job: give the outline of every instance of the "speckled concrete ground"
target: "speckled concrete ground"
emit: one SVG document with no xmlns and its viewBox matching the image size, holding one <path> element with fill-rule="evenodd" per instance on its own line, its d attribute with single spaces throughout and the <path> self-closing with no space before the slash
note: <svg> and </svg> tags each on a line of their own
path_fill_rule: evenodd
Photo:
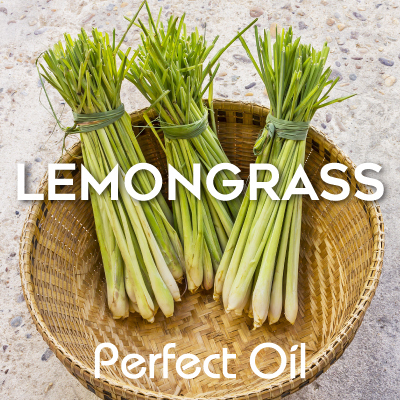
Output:
<svg viewBox="0 0 400 400">
<path fill-rule="evenodd" d="M 251 21 L 250 13 L 258 13 L 261 28 L 269 28 L 273 22 L 284 26 L 293 25 L 295 34 L 319 47 L 327 39 L 331 47 L 330 63 L 341 78 L 336 94 L 359 93 L 355 98 L 320 112 L 312 122 L 322 128 L 356 163 L 373 162 L 382 165 L 381 177 L 386 191 L 381 203 L 386 229 L 386 252 L 381 282 L 372 304 L 354 341 L 338 362 L 315 382 L 296 393 L 291 399 L 329 400 L 338 399 L 398 399 L 400 395 L 400 331 L 399 310 L 400 302 L 399 245 L 398 238 L 400 211 L 398 206 L 400 182 L 400 130 L 399 125 L 400 79 L 400 9 L 398 0 L 338 1 L 331 0 L 267 1 L 194 1 L 152 0 L 151 4 L 154 10 L 164 6 L 163 16 L 186 13 L 189 27 L 207 22 L 208 37 L 219 34 L 222 45 L 240 28 Z M 0 4 L 0 188 L 1 197 L 0 218 L 0 395 L 2 399 L 43 399 L 87 400 L 95 398 L 73 378 L 49 350 L 33 326 L 21 293 L 17 254 L 19 237 L 29 204 L 16 200 L 16 163 L 25 162 L 29 169 L 29 188 L 36 187 L 48 164 L 59 156 L 61 147 L 59 130 L 49 137 L 54 125 L 53 119 L 39 103 L 39 84 L 34 62 L 39 53 L 61 38 L 65 31 L 75 35 L 82 25 L 88 30 L 93 25 L 110 32 L 113 26 L 121 33 L 127 23 L 122 16 L 132 14 L 140 2 L 70 0 L 2 0 Z M 251 65 L 240 58 L 245 54 L 237 42 L 223 57 L 215 91 L 217 97 L 251 101 L 268 105 L 262 86 Z M 146 105 L 137 91 L 124 87 L 123 98 L 130 111 Z M 125 44 L 135 46 L 138 42 L 137 30 L 131 30 Z M 58 112 L 62 111 L 61 97 L 53 92 L 51 98 Z M 63 121 L 70 122 L 70 113 L 64 112 Z M 244 88 L 253 82 L 257 84 L 250 89 Z M 254 45 L 250 32 L 246 37 Z"/>
</svg>

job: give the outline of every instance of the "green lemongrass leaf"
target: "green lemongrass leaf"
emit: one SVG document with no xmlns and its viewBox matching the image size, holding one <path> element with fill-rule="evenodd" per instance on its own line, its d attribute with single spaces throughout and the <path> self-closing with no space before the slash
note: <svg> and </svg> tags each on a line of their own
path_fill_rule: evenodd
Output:
<svg viewBox="0 0 400 400">
<path fill-rule="evenodd" d="M 117 54 L 117 53 L 125 38 L 130 29 L 134 23 L 138 15 L 145 4 L 147 5 L 147 1 L 145 0 L 144 0 L 139 7 L 136 13 L 131 20 L 128 19 L 130 22 L 120 41 L 116 47 L 115 48 L 113 44 L 114 54 L 114 55 Z"/>
<path fill-rule="evenodd" d="M 157 28 L 155 23 L 154 22 L 152 15 L 150 11 L 149 5 L 148 4 L 146 0 L 145 5 L 146 3 L 146 9 L 148 14 L 150 25 L 149 23 L 149 28 L 153 30 L 151 31 L 154 37 L 155 37 L 158 43 L 161 44 L 161 42 L 159 39 Z M 162 10 L 162 8 L 160 8 L 160 13 Z M 153 28 L 155 29 L 152 29 Z"/>
<path fill-rule="evenodd" d="M 230 42 L 217 52 L 217 53 L 208 64 L 205 69 L 203 73 L 202 80 L 203 81 L 205 76 L 207 75 L 209 71 L 214 65 L 225 51 L 230 47 L 232 43 L 242 36 L 248 29 L 256 23 L 258 19 L 256 18 L 248 25 L 236 35 L 235 36 Z"/>
<path fill-rule="evenodd" d="M 156 28 L 155 28 L 157 32 L 161 19 L 162 9 L 160 6 L 160 8 L 157 19 Z"/>
<path fill-rule="evenodd" d="M 128 22 L 132 22 L 132 19 L 127 16 L 122 17 L 128 21 Z M 139 28 L 140 28 L 140 25 L 138 23 L 134 22 L 133 21 L 133 25 L 134 25 Z"/>
<path fill-rule="evenodd" d="M 293 94 L 295 89 L 295 85 L 297 81 L 297 76 L 295 73 L 292 77 L 289 88 L 286 94 L 284 102 L 282 108 L 282 116 L 284 115 L 288 107 L 290 107 L 290 101 L 293 101 Z"/>
<path fill-rule="evenodd" d="M 340 77 L 336 77 L 335 79 L 331 81 L 327 81 L 325 85 L 325 86 L 330 85 L 329 89 L 325 92 L 322 99 L 317 102 L 319 102 L 323 101 L 329 97 L 329 94 L 331 91 L 339 81 L 340 79 Z"/>
<path fill-rule="evenodd" d="M 169 90 L 166 91 L 162 93 L 164 94 L 161 95 L 147 108 L 146 113 L 148 112 L 158 104 L 169 94 Z"/>
<path fill-rule="evenodd" d="M 185 123 L 188 124 L 189 124 L 190 118 L 190 110 L 191 94 L 192 94 L 191 91 L 192 87 L 191 83 L 191 79 L 189 77 L 188 82 L 188 90 L 186 96 L 187 94 L 187 103 L 186 112 Z"/>
<path fill-rule="evenodd" d="M 301 74 L 301 70 L 300 72 L 299 70 L 297 74 L 295 74 L 295 82 L 294 86 L 293 91 L 292 105 L 291 105 L 289 113 L 286 118 L 286 120 L 293 120 L 294 116 L 295 108 L 298 100 L 299 92 L 299 86 Z"/>
<path fill-rule="evenodd" d="M 319 88 L 319 86 L 315 86 L 311 91 L 300 103 L 296 108 L 294 112 L 295 117 L 296 115 L 296 120 L 301 120 L 301 119 L 298 115 L 306 109 L 310 100 L 315 93 L 316 93 Z"/>
<path fill-rule="evenodd" d="M 337 98 L 328 102 L 321 104 L 315 108 L 317 108 L 317 109 L 325 107 L 331 104 L 332 104 L 336 103 L 341 102 L 352 97 L 356 96 L 358 94 L 353 94 L 348 96 Z"/>
<path fill-rule="evenodd" d="M 248 56 L 252 62 L 258 73 L 261 78 L 263 78 L 264 75 L 261 70 L 259 66 L 255 60 L 247 44 L 243 38 L 241 37 L 239 37 L 239 39 Z"/>
<path fill-rule="evenodd" d="M 220 64 L 218 63 L 211 75 L 209 77 L 209 81 L 204 88 L 198 97 L 200 99 L 201 99 L 206 91 L 210 88 L 209 94 L 210 92 L 212 95 L 212 87 L 213 81 L 217 73 L 220 66 Z M 209 105 L 212 105 L 212 99 L 211 101 L 209 97 Z"/>
<path fill-rule="evenodd" d="M 285 66 L 285 51 L 283 48 L 281 54 L 280 69 L 279 78 L 279 82 L 277 86 L 279 87 L 278 93 L 277 110 L 277 118 L 281 118 L 282 107 L 282 103 L 284 86 Z"/>
</svg>

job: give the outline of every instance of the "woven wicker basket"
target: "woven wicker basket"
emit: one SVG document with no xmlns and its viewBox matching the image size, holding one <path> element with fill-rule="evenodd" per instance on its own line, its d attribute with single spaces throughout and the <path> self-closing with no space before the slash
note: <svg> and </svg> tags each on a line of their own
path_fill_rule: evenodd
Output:
<svg viewBox="0 0 400 400">
<path fill-rule="evenodd" d="M 355 189 L 367 190 L 357 185 L 354 178 L 354 163 L 321 132 L 310 129 L 307 144 L 305 169 L 318 194 L 326 188 L 319 176 L 320 167 L 329 162 L 340 162 L 349 168 L 344 176 L 351 185 L 351 194 L 347 200 L 338 202 L 304 200 L 299 285 L 299 315 L 293 327 L 282 318 L 277 324 L 252 331 L 251 319 L 226 315 L 220 302 L 213 301 L 212 292 L 186 293 L 172 318 L 166 319 L 159 312 L 153 325 L 134 315 L 123 321 L 114 321 L 106 305 L 105 283 L 90 202 L 80 200 L 80 170 L 73 171 L 74 185 L 61 188 L 63 192 L 75 192 L 77 201 L 33 202 L 23 230 L 20 251 L 20 266 L 23 290 L 30 312 L 38 330 L 64 366 L 88 389 L 103 399 L 141 399 L 154 397 L 167 399 L 204 398 L 272 399 L 284 397 L 313 381 L 337 360 L 352 340 L 374 295 L 380 277 L 384 247 L 384 229 L 379 206 L 375 203 L 366 203 L 354 197 Z M 176 356 L 191 352 L 203 360 L 210 354 L 221 353 L 224 346 L 237 355 L 236 360 L 231 362 L 229 373 L 237 373 L 237 379 L 213 379 L 202 373 L 196 379 L 184 380 L 175 372 L 174 363 L 170 362 L 169 379 L 162 379 L 161 368 L 156 364 L 155 378 L 151 380 L 146 376 L 136 381 L 128 380 L 121 372 L 120 364 L 102 368 L 101 379 L 94 379 L 94 351 L 97 344 L 110 341 L 118 347 L 120 360 L 129 353 L 139 353 L 147 359 L 150 353 L 160 353 L 166 343 L 176 343 Z M 252 147 L 269 111 L 260 106 L 238 102 L 216 101 L 215 108 L 219 138 L 231 162 L 242 170 L 242 177 L 246 179 L 250 164 L 254 159 Z M 292 345 L 306 342 L 306 377 L 290 379 L 289 367 L 277 378 L 268 381 L 257 377 L 250 368 L 249 357 L 252 350 L 262 342 L 275 342 L 289 354 Z M 138 138 L 147 162 L 154 164 L 166 176 L 165 156 L 151 132 L 145 130 Z M 264 372 L 275 372 L 280 358 L 276 352 L 263 350 L 258 359 L 258 367 Z M 139 112 L 132 115 L 133 125 L 146 125 Z M 40 186 L 40 192 L 47 194 L 47 180 L 45 176 Z M 222 364 L 214 361 L 213 368 L 216 373 L 221 373 Z M 61 161 L 81 163 L 66 154 Z M 79 143 L 71 149 L 72 154 L 80 155 L 80 147 Z M 64 178 L 71 178 L 71 173 L 65 173 Z"/>
</svg>

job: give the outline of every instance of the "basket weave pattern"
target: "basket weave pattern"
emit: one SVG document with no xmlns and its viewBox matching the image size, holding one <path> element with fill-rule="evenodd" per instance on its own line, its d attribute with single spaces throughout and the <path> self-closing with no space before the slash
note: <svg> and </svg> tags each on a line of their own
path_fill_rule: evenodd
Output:
<svg viewBox="0 0 400 400">
<path fill-rule="evenodd" d="M 186 398 L 221 398 L 262 399 L 283 398 L 314 380 L 337 360 L 352 340 L 374 295 L 380 277 L 384 247 L 384 228 L 379 206 L 375 203 L 366 203 L 354 197 L 355 190 L 367 190 L 354 181 L 354 163 L 323 134 L 311 128 L 307 140 L 305 169 L 318 195 L 325 189 L 333 192 L 320 179 L 320 168 L 328 162 L 340 162 L 348 167 L 348 172 L 335 174 L 349 181 L 352 190 L 349 198 L 340 202 L 330 202 L 322 198 L 316 202 L 304 197 L 299 280 L 299 313 L 294 327 L 283 318 L 271 327 L 267 324 L 252 332 L 252 320 L 245 316 L 239 317 L 225 313 L 221 303 L 213 301 L 212 292 L 186 293 L 181 303 L 177 304 L 174 317 L 167 319 L 159 312 L 151 325 L 134 314 L 124 321 L 113 320 L 106 304 L 106 287 L 90 202 L 80 200 L 80 160 L 66 153 L 61 162 L 78 164 L 75 172 L 64 172 L 64 178 L 74 178 L 74 185 L 60 188 L 63 193 L 76 193 L 76 201 L 47 201 L 47 176 L 42 180 L 39 190 L 45 194 L 45 200 L 33 203 L 23 229 L 20 251 L 20 267 L 23 290 L 30 312 L 39 332 L 62 363 L 83 385 L 103 399 Z M 176 373 L 173 362 L 169 363 L 169 379 L 162 379 L 161 363 L 156 364 L 154 380 L 145 376 L 133 382 L 121 374 L 120 361 L 109 367 L 102 367 L 100 379 L 94 379 L 94 351 L 97 344 L 109 341 L 117 346 L 120 360 L 129 353 L 140 353 L 147 361 L 149 353 L 161 353 L 165 343 L 176 343 L 176 357 L 186 353 L 196 354 L 202 361 L 210 354 L 221 354 L 224 347 L 238 356 L 229 363 L 229 372 L 238 374 L 236 380 L 222 377 L 222 360 L 215 360 L 210 371 L 221 374 L 221 379 L 212 379 L 202 372 L 196 379 L 184 380 Z M 268 110 L 260 106 L 238 102 L 216 101 L 214 105 L 220 141 L 231 162 L 240 168 L 242 178 L 247 179 L 250 163 L 255 161 L 251 147 L 264 124 Z M 291 345 L 306 343 L 306 377 L 291 379 L 289 365 L 281 376 L 269 381 L 257 377 L 250 368 L 249 360 L 251 351 L 262 342 L 273 342 L 281 346 L 289 356 Z M 166 158 L 150 130 L 133 127 L 147 161 L 157 166 L 166 181 Z M 258 368 L 265 373 L 275 372 L 280 362 L 279 355 L 274 351 L 262 350 L 257 359 Z M 132 125 L 145 126 L 141 112 L 132 114 Z M 80 143 L 70 150 L 71 155 L 80 155 Z"/>
</svg>

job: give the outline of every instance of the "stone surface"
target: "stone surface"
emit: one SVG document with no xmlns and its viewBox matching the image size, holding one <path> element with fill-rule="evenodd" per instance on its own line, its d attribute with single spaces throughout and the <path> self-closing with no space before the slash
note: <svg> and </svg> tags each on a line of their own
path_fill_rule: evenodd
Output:
<svg viewBox="0 0 400 400">
<path fill-rule="evenodd" d="M 308 26 L 302 21 L 299 21 L 298 25 L 300 30 L 308 29 L 307 28 Z"/>
<path fill-rule="evenodd" d="M 328 18 L 326 21 L 327 25 L 331 26 L 335 24 L 337 22 L 332 18 Z"/>
<path fill-rule="evenodd" d="M 350 38 L 356 40 L 358 40 L 359 36 L 359 32 L 355 31 L 352 31 L 351 34 Z"/>
<path fill-rule="evenodd" d="M 390 76 L 385 79 L 385 85 L 389 87 L 393 85 L 397 80 L 395 77 L 391 76 Z"/>
<path fill-rule="evenodd" d="M 18 317 L 14 317 L 10 322 L 10 326 L 14 328 L 19 327 L 22 323 L 22 317 L 20 316 L 16 316 Z"/>
<path fill-rule="evenodd" d="M 45 27 L 38 29 L 34 31 L 35 36 L 36 35 L 40 35 L 44 33 L 45 31 L 46 33 L 47 28 Z"/>
<path fill-rule="evenodd" d="M 343 79 L 343 77 L 340 71 L 336 70 L 337 69 L 332 69 L 331 76 L 330 74 L 330 79 L 337 79 L 335 78 L 339 77 L 339 81 Z"/>
<path fill-rule="evenodd" d="M 48 361 L 53 354 L 53 353 L 49 348 L 47 349 L 46 350 L 41 357 L 41 361 Z"/>
<path fill-rule="evenodd" d="M 254 7 L 252 8 L 251 8 L 250 12 L 250 16 L 254 18 L 257 18 L 263 15 L 264 13 L 263 9 L 262 9 L 259 7 Z"/>
<path fill-rule="evenodd" d="M 156 16 L 159 6 L 163 6 L 162 20 L 165 24 L 166 5 L 171 6 L 167 11 L 179 15 L 185 12 L 189 32 L 207 20 L 207 41 L 220 34 L 216 50 L 228 42 L 240 28 L 251 22 L 250 9 L 258 6 L 265 11 L 260 18 L 261 30 L 275 24 L 286 27 L 293 24 L 295 37 L 301 34 L 303 43 L 313 42 L 320 49 L 327 36 L 332 38 L 330 46 L 336 52 L 329 54 L 327 65 L 333 66 L 344 78 L 330 94 L 332 98 L 358 93 L 355 97 L 318 111 L 311 123 L 318 127 L 325 122 L 324 132 L 347 153 L 356 164 L 371 162 L 382 165 L 382 171 L 370 175 L 383 181 L 386 193 L 379 202 L 385 226 L 385 257 L 381 280 L 371 304 L 354 339 L 341 357 L 316 380 L 284 400 L 399 400 L 400 286 L 399 262 L 400 254 L 400 209 L 398 202 L 400 187 L 400 102 L 399 67 L 400 43 L 386 38 L 400 38 L 400 27 L 393 18 L 399 20 L 399 1 L 348 0 L 344 1 L 326 0 L 290 1 L 293 11 L 280 8 L 289 2 L 236 0 L 190 1 L 148 1 Z M 99 399 L 79 383 L 53 355 L 46 362 L 40 360 L 48 347 L 34 326 L 25 302 L 16 302 L 22 292 L 18 270 L 18 256 L 9 257 L 12 252 L 18 254 L 19 238 L 30 203 L 16 200 L 16 164 L 24 162 L 28 170 L 27 188 L 32 194 L 46 171 L 48 164 L 60 157 L 62 132 L 56 129 L 52 135 L 54 120 L 39 102 L 39 95 L 46 106 L 46 100 L 40 86 L 34 62 L 41 51 L 63 38 L 63 33 L 68 32 L 75 38 L 86 15 L 95 14 L 85 27 L 98 26 L 109 33 L 119 24 L 118 34 L 128 25 L 123 16 L 136 11 L 139 1 L 131 2 L 124 8 L 120 8 L 122 1 L 57 0 L 32 2 L 21 0 L 2 0 L 0 7 L 0 89 L 0 131 L 0 190 L 1 196 L 0 219 L 0 370 L 0 398 L 6 400 L 94 400 Z M 227 72 L 226 79 L 215 83 L 213 90 L 238 101 L 259 101 L 268 107 L 269 100 L 252 64 L 232 58 L 234 54 L 247 57 L 240 43 L 236 42 L 222 57 L 220 70 Z M 124 82 L 122 97 L 128 112 L 146 107 L 147 103 L 129 83 Z M 138 29 L 133 27 L 127 44 L 135 50 L 139 42 Z M 58 94 L 48 89 L 59 116 L 63 109 Z M 341 53 L 335 39 L 339 37 L 345 39 L 350 54 Z M 245 97 L 244 85 L 254 81 L 258 84 L 252 88 L 253 97 Z M 255 49 L 252 28 L 244 35 L 251 50 Z M 356 62 L 362 65 L 356 81 L 351 83 L 348 76 L 355 71 Z M 325 23 L 336 11 L 342 17 L 331 27 Z M 381 56 L 396 63 L 393 67 L 384 66 L 377 60 Z M 9 321 L 18 316 L 23 317 L 20 326 L 12 327 Z M 66 125 L 70 127 L 70 112 L 66 106 L 63 113 Z M 356 10 L 368 20 L 362 22 L 352 14 Z M 300 32 L 297 24 L 302 20 L 309 26 Z M 231 75 L 241 76 L 241 80 L 232 86 Z M 336 26 L 340 23 L 347 26 L 341 33 Z M 45 33 L 34 35 L 35 30 L 47 28 Z M 357 55 L 364 56 L 363 60 L 350 60 Z M 71 136 L 66 142 L 69 147 L 74 140 Z M 44 393 L 50 383 L 54 384 L 48 392 Z M 327 112 L 333 116 L 327 123 Z M 301 10 L 306 16 L 296 15 Z M 43 162 L 34 162 L 38 156 Z M 381 72 L 389 73 L 385 79 Z"/>
<path fill-rule="evenodd" d="M 256 87 L 256 82 L 252 82 L 244 87 L 246 88 L 244 89 L 250 89 L 254 87 L 255 85 Z"/>
<path fill-rule="evenodd" d="M 353 12 L 353 15 L 358 19 L 361 21 L 365 21 L 366 19 L 363 15 L 357 12 Z"/>
<path fill-rule="evenodd" d="M 239 54 L 234 54 L 233 57 L 235 60 L 246 63 L 251 63 L 251 62 L 250 58 L 247 57 L 243 55 Z"/>
<path fill-rule="evenodd" d="M 384 65 L 387 66 L 392 66 L 394 65 L 394 61 L 386 59 L 387 58 L 379 58 L 379 62 Z"/>
<path fill-rule="evenodd" d="M 20 303 L 24 302 L 25 298 L 24 300 L 24 296 L 22 293 L 18 296 L 17 301 L 19 303 Z"/>
</svg>

